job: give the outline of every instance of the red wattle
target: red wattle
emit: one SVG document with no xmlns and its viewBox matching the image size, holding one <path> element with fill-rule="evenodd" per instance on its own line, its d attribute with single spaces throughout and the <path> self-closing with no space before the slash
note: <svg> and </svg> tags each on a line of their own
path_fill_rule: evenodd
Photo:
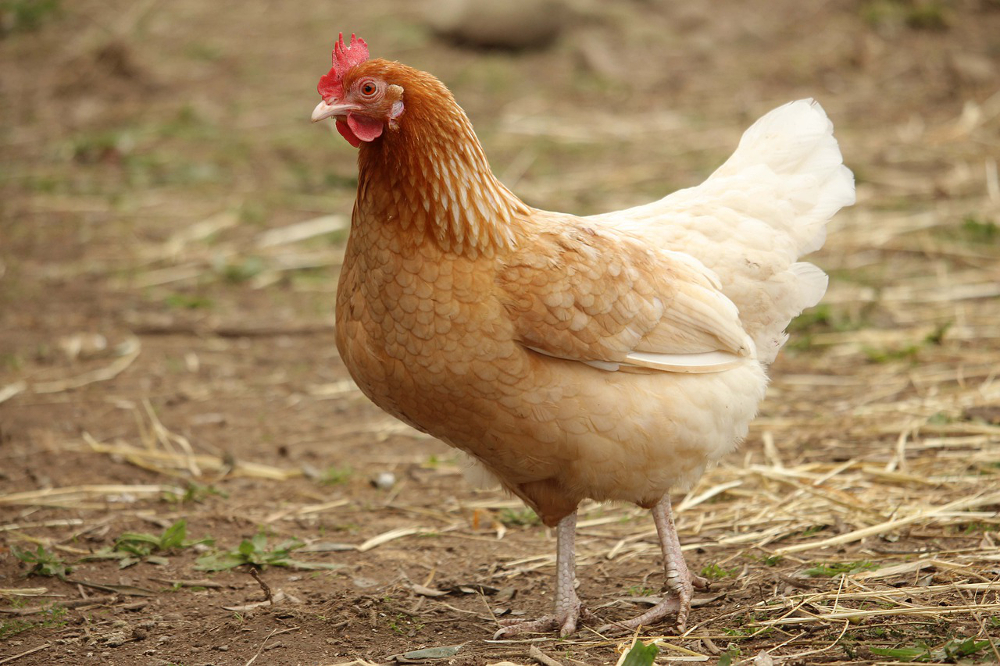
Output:
<svg viewBox="0 0 1000 666">
<path fill-rule="evenodd" d="M 363 141 L 370 142 L 377 138 L 382 134 L 384 125 L 382 121 L 352 114 L 348 114 L 347 121 L 350 129 L 357 138 Z"/>
<path fill-rule="evenodd" d="M 356 148 L 360 146 L 361 141 L 354 133 L 348 125 L 348 124 L 343 121 L 338 119 L 336 122 L 336 127 L 338 131 L 352 146 Z"/>
</svg>

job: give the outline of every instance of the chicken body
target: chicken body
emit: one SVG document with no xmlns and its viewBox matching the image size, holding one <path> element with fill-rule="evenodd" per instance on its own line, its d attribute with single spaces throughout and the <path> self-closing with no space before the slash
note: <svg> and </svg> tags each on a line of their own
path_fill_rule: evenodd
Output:
<svg viewBox="0 0 1000 666">
<path fill-rule="evenodd" d="M 539 243 L 537 237 L 519 238 L 511 250 L 474 258 L 458 256 L 394 231 L 383 212 L 365 222 L 365 207 L 358 204 L 338 289 L 337 340 L 342 359 L 363 392 L 388 413 L 466 452 L 537 512 L 545 524 L 554 526 L 584 499 L 629 501 L 650 508 L 672 488 L 687 486 L 700 476 L 706 465 L 730 451 L 745 434 L 764 392 L 766 377 L 759 361 L 748 357 L 729 370 L 705 374 L 610 371 L 540 353 L 523 343 L 506 301 L 520 287 L 562 297 L 569 278 L 560 269 L 531 272 L 537 279 L 551 279 L 556 285 L 515 282 L 505 290 L 497 285 L 523 261 L 565 268 L 563 243 Z M 568 227 L 548 224 L 544 236 L 571 238 L 577 218 L 552 217 Z M 598 231 L 612 248 L 620 235 L 612 230 Z M 534 240 L 528 257 L 519 249 Z"/>
<path fill-rule="evenodd" d="M 337 344 L 344 363 L 363 392 L 387 412 L 461 450 L 536 511 L 546 525 L 559 526 L 557 610 L 554 618 L 501 629 L 498 635 L 553 628 L 570 634 L 584 611 L 573 589 L 572 548 L 576 508 L 583 499 L 628 501 L 653 510 L 663 546 L 668 585 L 676 597 L 622 627 L 630 628 L 675 612 L 683 626 L 696 578 L 687 573 L 670 517 L 669 491 L 687 487 L 743 438 L 767 387 L 765 368 L 780 348 L 789 319 L 822 298 L 827 276 L 797 257 L 822 245 L 825 222 L 839 207 L 853 203 L 853 179 L 841 160 L 829 121 L 816 103 L 800 101 L 772 112 L 748 131 L 735 155 L 704 184 L 642 207 L 588 218 L 537 210 L 523 203 L 494 177 L 468 119 L 443 85 L 431 76 L 396 63 L 364 58 L 332 70 L 337 86 L 325 91 L 313 119 L 336 116 L 340 131 L 359 151 L 359 187 L 337 298 Z M 370 90 L 383 96 L 365 103 Z"/>
</svg>

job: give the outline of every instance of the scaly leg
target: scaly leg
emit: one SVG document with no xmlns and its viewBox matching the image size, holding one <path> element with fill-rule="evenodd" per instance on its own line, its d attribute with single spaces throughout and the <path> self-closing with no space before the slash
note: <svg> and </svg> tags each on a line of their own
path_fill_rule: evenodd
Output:
<svg viewBox="0 0 1000 666">
<path fill-rule="evenodd" d="M 498 620 L 501 628 L 494 635 L 493 639 L 507 638 L 526 633 L 541 633 L 558 630 L 561 637 L 566 637 L 574 632 L 581 617 L 587 618 L 592 615 L 583 608 L 574 588 L 575 572 L 575 555 L 574 550 L 577 515 L 576 511 L 560 521 L 557 526 L 557 583 L 555 603 L 555 614 L 532 621 L 517 619 Z"/>
<path fill-rule="evenodd" d="M 673 520 L 669 495 L 665 495 L 651 510 L 657 530 L 663 555 L 667 591 L 673 594 L 666 595 L 663 600 L 651 609 L 636 618 L 603 626 L 597 631 L 620 630 L 633 630 L 641 625 L 651 625 L 671 614 L 677 614 L 677 625 L 679 632 L 684 630 L 693 595 L 693 588 L 703 590 L 708 588 L 708 580 L 689 572 L 681 548 Z"/>
</svg>

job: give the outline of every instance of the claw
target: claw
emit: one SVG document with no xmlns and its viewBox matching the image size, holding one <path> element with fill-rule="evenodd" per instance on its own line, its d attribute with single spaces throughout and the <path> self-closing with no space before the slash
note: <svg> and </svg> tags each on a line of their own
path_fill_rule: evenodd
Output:
<svg viewBox="0 0 1000 666">
<path fill-rule="evenodd" d="M 598 633 L 630 632 L 641 626 L 649 626 L 658 622 L 669 615 L 678 615 L 678 629 L 683 632 L 683 627 L 680 621 L 681 610 L 683 606 L 682 599 L 678 596 L 670 596 L 665 598 L 653 608 L 634 618 L 604 625 L 598 629 Z"/>
<path fill-rule="evenodd" d="M 581 622 L 587 623 L 597 619 L 593 613 L 579 605 L 569 611 L 558 616 L 554 615 L 545 616 L 536 620 L 508 619 L 499 620 L 500 629 L 493 635 L 493 640 L 512 637 L 529 633 L 546 633 L 558 630 L 561 638 L 567 637 L 575 632 Z"/>
<path fill-rule="evenodd" d="M 533 621 L 528 620 L 512 619 L 499 620 L 500 628 L 493 636 L 493 640 L 512 637 L 527 633 L 546 633 L 555 630 L 559 625 L 555 616 L 547 616 Z"/>
<path fill-rule="evenodd" d="M 707 591 L 710 589 L 711 585 L 710 581 L 706 578 L 699 576 L 695 574 L 691 573 L 690 578 L 693 588 L 702 591 Z"/>
</svg>

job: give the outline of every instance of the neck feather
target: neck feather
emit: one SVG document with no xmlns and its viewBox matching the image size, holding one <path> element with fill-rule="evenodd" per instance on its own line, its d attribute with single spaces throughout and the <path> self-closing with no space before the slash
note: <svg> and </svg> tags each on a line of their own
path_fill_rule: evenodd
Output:
<svg viewBox="0 0 1000 666">
<path fill-rule="evenodd" d="M 405 111 L 397 129 L 388 129 L 380 139 L 360 147 L 358 207 L 362 214 L 416 233 L 421 238 L 432 239 L 446 251 L 474 256 L 512 247 L 514 242 L 512 221 L 528 215 L 530 209 L 494 176 L 469 119 L 444 86 L 428 75 L 411 70 L 421 78 L 404 85 Z"/>
</svg>

